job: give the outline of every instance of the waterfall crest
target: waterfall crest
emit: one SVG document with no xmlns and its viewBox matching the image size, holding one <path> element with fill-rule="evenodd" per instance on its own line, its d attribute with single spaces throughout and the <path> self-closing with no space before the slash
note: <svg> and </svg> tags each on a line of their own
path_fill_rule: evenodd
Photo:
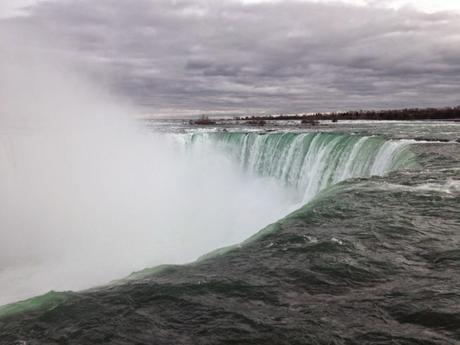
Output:
<svg viewBox="0 0 460 345">
<path fill-rule="evenodd" d="M 331 133 L 195 133 L 189 135 L 188 140 L 192 147 L 201 146 L 210 146 L 222 151 L 239 162 L 242 168 L 250 174 L 277 179 L 283 186 L 295 189 L 300 201 L 305 203 L 309 201 L 319 192 L 327 187 L 349 178 L 366 177 L 377 175 L 381 176 L 388 172 L 411 166 L 413 156 L 408 148 L 408 141 L 386 140 L 380 137 L 351 135 Z"/>
</svg>

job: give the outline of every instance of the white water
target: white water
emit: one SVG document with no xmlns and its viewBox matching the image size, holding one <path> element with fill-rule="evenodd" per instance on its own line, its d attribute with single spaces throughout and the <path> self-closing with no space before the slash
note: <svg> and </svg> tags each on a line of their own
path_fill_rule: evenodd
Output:
<svg viewBox="0 0 460 345">
<path fill-rule="evenodd" d="M 428 192 L 431 196 L 432 192 L 446 194 L 452 197 L 456 197 L 460 192 L 460 180 L 450 179 L 442 183 L 428 183 L 413 185 L 404 185 L 388 183 L 382 183 L 372 187 L 377 189 L 388 190 L 397 190 L 409 192 Z"/>
<path fill-rule="evenodd" d="M 375 137 L 365 137 L 346 135 L 334 133 L 287 133 L 262 134 L 258 133 L 205 133 L 189 135 L 186 141 L 195 151 L 204 148 L 214 147 L 231 157 L 240 164 L 243 169 L 253 176 L 261 176 L 275 178 L 279 184 L 292 191 L 300 203 L 307 203 L 322 190 L 345 179 L 357 177 L 381 176 L 390 171 L 411 165 L 412 154 L 407 150 L 410 141 L 388 141 Z"/>
</svg>

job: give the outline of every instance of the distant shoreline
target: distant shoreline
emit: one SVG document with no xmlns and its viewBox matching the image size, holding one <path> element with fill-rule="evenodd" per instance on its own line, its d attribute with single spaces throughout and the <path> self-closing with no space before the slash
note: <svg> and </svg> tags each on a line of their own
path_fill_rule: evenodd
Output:
<svg viewBox="0 0 460 345">
<path fill-rule="evenodd" d="M 460 121 L 460 106 L 456 107 L 434 108 L 411 108 L 391 110 L 365 111 L 355 111 L 324 113 L 307 114 L 281 115 L 248 116 L 242 117 L 235 117 L 236 120 L 253 121 L 264 121 L 268 120 L 272 121 L 283 120 L 298 120 L 307 122 L 327 120 L 335 122 L 343 120 L 398 120 L 402 121 L 421 120 Z"/>
</svg>

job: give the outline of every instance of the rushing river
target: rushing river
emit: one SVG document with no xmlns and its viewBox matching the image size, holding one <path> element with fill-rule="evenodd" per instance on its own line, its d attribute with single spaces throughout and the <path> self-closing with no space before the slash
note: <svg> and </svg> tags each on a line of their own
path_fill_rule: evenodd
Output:
<svg viewBox="0 0 460 345">
<path fill-rule="evenodd" d="M 177 121 L 148 124 L 186 162 L 175 169 L 193 169 L 192 189 L 183 184 L 170 195 L 178 212 L 152 223 L 166 231 L 171 223 L 171 237 L 163 254 L 152 253 L 159 266 L 138 271 L 125 278 L 100 287 L 78 292 L 53 292 L 0 308 L 0 344 L 347 344 L 456 344 L 460 339 L 460 175 L 460 125 L 440 122 L 350 122 L 303 130 L 293 129 L 291 124 L 274 125 L 262 130 L 239 125 L 224 128 L 195 128 Z M 132 268 L 147 263 L 148 251 L 140 243 L 136 248 L 143 251 L 142 258 L 134 261 Z M 178 258 L 167 251 L 193 249 L 187 256 Z M 216 195 L 201 205 L 199 197 L 188 199 L 186 192 L 203 197 Z M 193 227 L 193 235 L 177 232 L 180 227 Z M 149 238 L 143 224 L 142 243 Z M 201 255 L 200 259 L 190 264 L 181 264 Z M 208 162 L 191 168 L 192 161 Z M 185 242 L 179 246 L 170 245 L 175 240 Z M 128 248 L 122 259 L 130 261 Z M 213 174 L 219 174 L 228 179 L 216 179 Z M 95 221 L 98 226 L 112 224 Z M 159 177 L 168 175 L 167 167 Z M 233 218 L 240 219 L 229 228 Z M 123 226 L 130 225 L 123 216 Z"/>
</svg>

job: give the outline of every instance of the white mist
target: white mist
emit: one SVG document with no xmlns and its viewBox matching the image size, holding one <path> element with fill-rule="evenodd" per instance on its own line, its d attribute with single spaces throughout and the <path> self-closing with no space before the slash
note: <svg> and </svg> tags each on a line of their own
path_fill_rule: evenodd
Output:
<svg viewBox="0 0 460 345">
<path fill-rule="evenodd" d="M 290 195 L 274 184 L 244 175 L 236 165 L 213 151 L 193 153 L 181 150 L 171 138 L 146 132 L 131 120 L 132 108 L 116 104 L 111 97 L 75 74 L 67 64 L 62 64 L 55 56 L 25 44 L 20 49 L 16 43 L 24 37 L 2 35 L 0 48 L 0 305 L 54 290 L 84 289 L 122 277 L 135 270 L 164 263 L 186 263 L 211 250 L 243 240 L 264 226 L 282 217 L 291 207 Z"/>
</svg>

